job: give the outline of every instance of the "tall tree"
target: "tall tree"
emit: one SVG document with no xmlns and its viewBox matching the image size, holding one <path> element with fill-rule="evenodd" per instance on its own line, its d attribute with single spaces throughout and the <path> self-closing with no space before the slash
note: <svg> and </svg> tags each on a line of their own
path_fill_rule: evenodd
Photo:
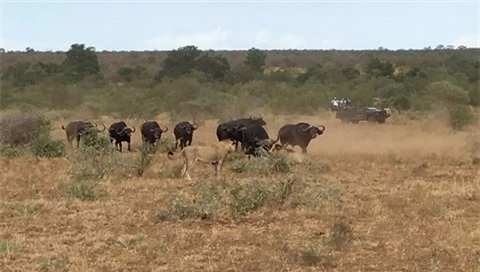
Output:
<svg viewBox="0 0 480 272">
<path fill-rule="evenodd" d="M 249 49 L 245 58 L 244 63 L 246 66 L 257 72 L 263 72 L 263 68 L 266 63 L 267 54 L 258 49 L 253 47 L 253 48 Z"/>
<path fill-rule="evenodd" d="M 166 76 L 173 78 L 179 77 L 189 73 L 195 68 L 196 64 L 196 59 L 201 55 L 201 51 L 197 47 L 193 45 L 188 45 L 171 51 L 167 54 L 167 58 L 163 62 L 163 68 L 157 76 L 157 79 L 160 79 Z"/>
<path fill-rule="evenodd" d="M 75 81 L 80 81 L 86 76 L 99 74 L 100 70 L 100 66 L 98 60 L 94 47 L 90 47 L 86 48 L 84 44 L 72 44 L 70 48 L 66 53 L 67 57 L 62 64 L 65 74 L 69 77 Z"/>
</svg>

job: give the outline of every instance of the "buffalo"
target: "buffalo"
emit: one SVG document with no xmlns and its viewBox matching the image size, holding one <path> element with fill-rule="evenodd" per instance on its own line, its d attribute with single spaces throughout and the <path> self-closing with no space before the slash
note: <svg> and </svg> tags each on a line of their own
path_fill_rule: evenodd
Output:
<svg viewBox="0 0 480 272">
<path fill-rule="evenodd" d="M 118 121 L 120 122 L 113 123 L 109 128 L 110 143 L 112 143 L 115 139 L 115 145 L 116 149 L 118 145 L 118 147 L 120 152 L 122 152 L 122 142 L 127 142 L 128 146 L 127 150 L 131 152 L 131 134 L 135 132 L 137 130 L 136 129 L 133 125 L 133 130 L 127 126 L 127 124 L 123 121 Z"/>
<path fill-rule="evenodd" d="M 318 126 L 313 126 L 307 123 L 301 122 L 296 124 L 289 124 L 285 125 L 279 129 L 278 134 L 280 138 L 280 143 L 283 148 L 290 144 L 293 148 L 296 145 L 300 146 L 302 150 L 302 153 L 307 153 L 307 147 L 312 139 L 316 139 L 317 135 L 322 135 L 325 130 L 325 126 L 321 125 L 317 127 Z"/>
<path fill-rule="evenodd" d="M 223 141 L 224 140 L 229 139 L 235 143 L 235 150 L 237 150 L 238 144 L 240 142 L 242 142 L 242 135 L 241 130 L 245 128 L 247 128 L 243 125 L 238 125 L 234 126 L 226 122 L 227 123 L 222 123 L 217 126 L 216 134 L 219 141 Z"/>
<path fill-rule="evenodd" d="M 155 121 L 147 121 L 142 124 L 141 129 L 142 138 L 144 142 L 148 145 L 153 146 L 155 145 L 156 141 L 160 140 L 161 138 L 162 133 L 164 133 L 168 131 L 168 127 L 165 126 L 165 129 L 162 129 L 159 124 Z"/>
<path fill-rule="evenodd" d="M 248 155 L 258 156 L 263 153 L 268 153 L 272 150 L 273 145 L 279 141 L 279 135 L 276 140 L 270 139 L 268 134 L 264 128 L 260 125 L 254 125 L 249 127 L 245 127 L 241 130 L 242 134 L 242 143 L 245 149 L 245 154 Z"/>
<path fill-rule="evenodd" d="M 68 143 L 69 143 L 70 147 L 72 147 L 72 143 L 75 138 L 77 142 L 77 148 L 79 147 L 79 143 L 81 138 L 81 135 L 83 135 L 91 131 L 94 132 L 101 132 L 105 131 L 106 126 L 102 124 L 103 128 L 102 130 L 97 129 L 97 124 L 89 121 L 73 121 L 71 122 L 65 126 L 62 125 L 62 129 L 65 130 Z"/>
<path fill-rule="evenodd" d="M 197 128 L 198 130 L 198 126 L 195 122 L 192 124 L 187 121 L 182 121 L 177 124 L 174 128 L 174 133 L 176 142 L 175 145 L 175 149 L 177 149 L 179 140 L 180 142 L 180 146 L 181 150 L 188 145 L 191 145 L 193 137 L 193 133 Z"/>
<path fill-rule="evenodd" d="M 229 121 L 219 124 L 217 128 L 217 137 L 219 141 L 226 140 L 224 139 L 229 139 L 235 142 L 235 149 L 237 150 L 239 141 L 242 144 L 242 150 L 246 149 L 245 148 L 242 138 L 243 138 L 241 130 L 248 127 L 256 125 L 263 126 L 267 124 L 260 115 L 260 117 L 254 117 L 250 116 L 249 118 L 243 118 Z"/>
</svg>

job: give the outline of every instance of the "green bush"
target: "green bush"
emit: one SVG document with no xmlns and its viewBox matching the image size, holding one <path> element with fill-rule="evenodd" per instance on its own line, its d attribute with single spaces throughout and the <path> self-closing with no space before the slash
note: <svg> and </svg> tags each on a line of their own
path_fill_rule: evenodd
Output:
<svg viewBox="0 0 480 272">
<path fill-rule="evenodd" d="M 75 182 L 70 185 L 67 189 L 67 194 L 70 200 L 71 199 L 77 199 L 83 201 L 94 201 L 106 196 L 106 192 L 104 191 L 97 192 L 95 189 L 98 184 L 97 182 L 91 181 L 83 181 L 79 182 Z"/>
<path fill-rule="evenodd" d="M 470 125 L 474 124 L 476 120 L 475 116 L 473 112 L 470 108 L 469 106 L 461 105 L 454 105 L 456 106 L 452 106 L 448 107 L 448 111 L 450 119 L 450 123 L 451 127 L 455 130 L 461 130 L 467 126 Z"/>
<path fill-rule="evenodd" d="M 17 157 L 21 156 L 24 152 L 24 149 L 20 147 L 15 147 L 10 145 L 0 144 L 0 155 L 4 157 L 11 158 Z"/>
<path fill-rule="evenodd" d="M 45 158 L 61 157 L 66 155 L 66 146 L 64 142 L 60 140 L 55 140 L 51 139 L 50 133 L 52 125 L 50 120 L 41 116 L 36 119 L 37 127 L 34 137 L 30 143 L 30 149 L 33 154 L 38 157 L 47 157 Z"/>
<path fill-rule="evenodd" d="M 21 147 L 28 147 L 33 154 L 38 157 L 49 157 L 47 158 L 64 156 L 66 153 L 66 148 L 64 143 L 59 140 L 52 140 L 50 134 L 52 125 L 50 120 L 43 116 L 34 117 L 33 115 L 25 114 L 14 114 L 0 119 L 0 127 L 1 151 L 4 156 L 19 156 L 22 152 Z"/>
<path fill-rule="evenodd" d="M 282 154 L 275 153 L 271 153 L 267 156 L 250 158 L 246 157 L 241 157 L 240 159 L 233 161 L 230 165 L 230 170 L 237 173 L 250 172 L 262 174 L 267 175 L 274 173 L 287 173 L 291 171 L 291 166 L 286 157 Z"/>
<path fill-rule="evenodd" d="M 72 162 L 71 175 L 73 179 L 78 181 L 91 180 L 102 180 L 107 173 L 110 168 L 115 165 L 111 155 L 113 154 L 114 150 L 109 141 L 108 137 L 100 133 L 96 133 L 94 128 L 82 135 L 83 144 L 82 144 L 77 152 L 72 156 Z"/>
</svg>

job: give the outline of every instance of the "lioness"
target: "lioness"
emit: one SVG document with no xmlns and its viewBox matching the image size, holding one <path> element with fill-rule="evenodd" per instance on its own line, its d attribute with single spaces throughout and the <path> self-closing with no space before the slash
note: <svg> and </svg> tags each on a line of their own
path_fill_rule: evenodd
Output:
<svg viewBox="0 0 480 272">
<path fill-rule="evenodd" d="M 224 161 L 228 153 L 231 153 L 235 151 L 235 142 L 228 139 L 209 145 L 199 146 L 201 145 L 194 145 L 186 146 L 179 154 L 183 159 L 183 167 L 181 172 L 181 176 L 184 177 L 186 176 L 187 180 L 191 180 L 188 170 L 192 168 L 197 161 L 200 161 L 206 163 L 212 163 L 215 167 L 215 174 L 217 178 L 222 170 Z M 170 160 L 178 159 L 178 157 L 171 157 L 175 154 L 170 150 L 167 155 Z"/>
</svg>

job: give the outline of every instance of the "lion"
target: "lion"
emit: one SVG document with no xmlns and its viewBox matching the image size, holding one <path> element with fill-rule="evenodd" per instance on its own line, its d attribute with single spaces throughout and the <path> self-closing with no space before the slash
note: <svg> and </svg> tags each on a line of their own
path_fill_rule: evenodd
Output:
<svg viewBox="0 0 480 272">
<path fill-rule="evenodd" d="M 228 154 L 235 152 L 235 142 L 228 139 L 209 145 L 193 145 L 187 146 L 178 153 L 179 157 L 183 157 L 183 167 L 181 173 L 181 178 L 186 176 L 187 180 L 192 180 L 188 172 L 194 165 L 198 161 L 205 163 L 210 163 L 215 166 L 215 176 L 219 177 L 220 173 L 222 170 L 223 164 Z M 171 150 L 167 155 L 170 160 L 174 160 L 178 159 Z"/>
</svg>

